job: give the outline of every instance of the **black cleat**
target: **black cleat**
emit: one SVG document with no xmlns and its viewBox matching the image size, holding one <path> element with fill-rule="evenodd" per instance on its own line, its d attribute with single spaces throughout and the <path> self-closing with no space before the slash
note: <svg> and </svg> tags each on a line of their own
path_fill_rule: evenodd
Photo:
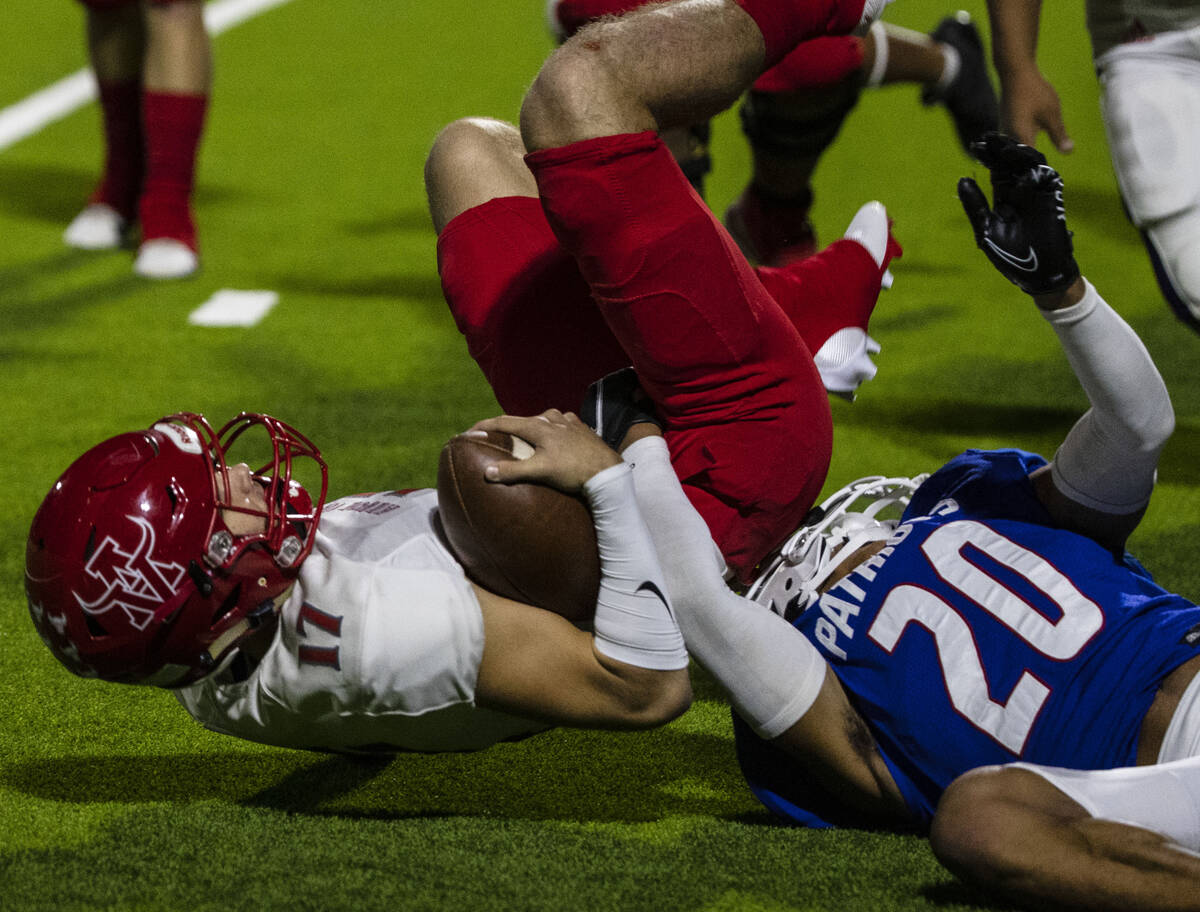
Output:
<svg viewBox="0 0 1200 912">
<path fill-rule="evenodd" d="M 970 155 L 970 145 L 984 134 L 999 129 L 999 104 L 990 78 L 982 40 L 968 13 L 960 11 L 954 15 L 944 18 L 930 36 L 935 41 L 954 49 L 959 56 L 960 64 L 958 73 L 949 85 L 941 89 L 936 86 L 927 86 L 921 91 L 921 102 L 927 106 L 941 104 L 945 106 L 952 119 L 961 144 Z"/>
</svg>

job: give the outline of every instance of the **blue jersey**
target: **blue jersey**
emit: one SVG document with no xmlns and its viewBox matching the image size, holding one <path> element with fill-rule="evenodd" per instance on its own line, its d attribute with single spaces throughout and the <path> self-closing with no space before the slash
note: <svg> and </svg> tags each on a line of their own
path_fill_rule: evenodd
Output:
<svg viewBox="0 0 1200 912">
<path fill-rule="evenodd" d="M 1120 560 L 1091 539 L 1053 526 L 1027 475 L 1046 461 L 1027 452 L 1005 450 L 964 452 L 919 487 L 887 546 L 823 595 L 794 622 L 822 652 L 875 737 L 879 749 L 913 814 L 928 823 L 944 788 L 961 773 L 976 767 L 1019 760 L 1078 769 L 1102 769 L 1135 764 L 1140 725 L 1165 675 L 1200 652 L 1200 607 L 1160 588 L 1130 555 Z M 769 808 L 797 822 L 818 826 L 852 822 L 830 797 L 811 791 L 793 760 L 756 737 L 740 720 L 736 727 L 739 757 L 750 786 Z"/>
</svg>

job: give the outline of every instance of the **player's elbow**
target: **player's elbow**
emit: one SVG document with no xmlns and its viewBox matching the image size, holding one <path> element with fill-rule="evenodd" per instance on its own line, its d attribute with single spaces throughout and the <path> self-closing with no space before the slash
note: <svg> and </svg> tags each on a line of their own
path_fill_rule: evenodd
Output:
<svg viewBox="0 0 1200 912">
<path fill-rule="evenodd" d="M 687 668 L 670 671 L 645 671 L 641 682 L 634 686 L 625 688 L 621 696 L 621 727 L 633 730 L 642 730 L 654 728 L 667 724 L 684 713 L 691 705 L 692 693 Z"/>
<path fill-rule="evenodd" d="M 1093 409 L 1094 420 L 1098 422 L 1101 432 L 1107 435 L 1116 446 L 1123 446 L 1132 451 L 1143 454 L 1157 454 L 1173 434 L 1175 427 L 1175 415 L 1168 391 L 1160 379 L 1155 395 L 1146 395 L 1145 400 L 1135 414 L 1108 415 Z"/>
<path fill-rule="evenodd" d="M 1142 446 L 1145 451 L 1159 452 L 1173 434 L 1175 427 L 1175 414 L 1168 394 L 1164 388 L 1161 398 L 1156 408 L 1149 410 L 1139 425 L 1139 429 Z"/>
<path fill-rule="evenodd" d="M 1015 817 L 1010 813 L 1005 788 L 1005 771 L 999 767 L 988 767 L 968 772 L 951 783 L 941 797 L 930 830 L 930 844 L 935 856 L 950 871 L 966 881 L 989 886 L 1001 886 L 1017 873 L 1012 849 L 1021 843 L 1021 834 L 1014 831 Z"/>
</svg>

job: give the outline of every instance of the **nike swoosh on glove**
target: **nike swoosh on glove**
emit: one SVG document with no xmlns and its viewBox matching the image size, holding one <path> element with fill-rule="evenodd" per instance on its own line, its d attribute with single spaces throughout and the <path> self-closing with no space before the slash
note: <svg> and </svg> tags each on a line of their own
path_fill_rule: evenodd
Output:
<svg viewBox="0 0 1200 912">
<path fill-rule="evenodd" d="M 972 145 L 972 152 L 990 171 L 994 205 L 989 205 L 984 193 L 972 178 L 962 178 L 958 183 L 958 195 L 975 234 L 976 243 L 1000 273 L 1028 294 L 1041 295 L 1060 291 L 1071 285 L 1081 274 L 1073 255 L 1072 233 L 1067 229 L 1063 201 L 1063 181 L 1038 150 L 998 133 L 990 133 Z"/>
</svg>

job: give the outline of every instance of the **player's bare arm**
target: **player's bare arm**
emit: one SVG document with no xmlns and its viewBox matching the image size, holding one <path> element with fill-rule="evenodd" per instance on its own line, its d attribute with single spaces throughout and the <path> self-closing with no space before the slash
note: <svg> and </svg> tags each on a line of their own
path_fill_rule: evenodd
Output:
<svg viewBox="0 0 1200 912">
<path fill-rule="evenodd" d="M 507 599 L 475 586 L 484 620 L 485 645 L 476 686 L 476 699 L 479 705 L 561 725 L 618 729 L 645 729 L 662 725 L 683 713 L 690 706 L 691 690 L 686 666 L 667 670 L 648 669 L 610 658 L 595 649 L 592 635 L 576 627 L 558 614 Z"/>
<path fill-rule="evenodd" d="M 809 640 L 780 616 L 729 591 L 721 575 L 722 564 L 703 520 L 686 498 L 671 467 L 664 440 L 649 438 L 631 445 L 624 456 L 633 462 L 639 500 L 654 540 L 689 651 L 722 685 L 739 715 L 760 736 L 797 759 L 798 774 L 855 811 L 858 820 L 869 825 L 911 828 L 915 823 L 865 723 L 850 702 L 838 680 Z"/>
<path fill-rule="evenodd" d="M 594 633 L 584 632 L 554 613 L 512 601 L 476 587 L 485 625 L 485 646 L 477 684 L 477 698 L 481 704 L 540 719 L 590 727 L 645 728 L 663 724 L 684 711 L 691 702 L 687 663 L 652 546 L 632 497 L 632 484 L 621 458 L 574 414 L 551 409 L 536 417 L 502 416 L 477 423 L 474 432 L 501 431 L 528 441 L 535 450 L 527 459 L 497 461 L 485 469 L 486 478 L 496 483 L 537 482 L 588 496 L 596 519 L 602 570 Z M 613 605 L 621 611 L 644 612 L 648 620 L 659 624 L 661 640 L 676 638 L 677 648 L 656 656 L 630 650 L 632 639 L 613 627 Z M 600 499 L 596 485 L 617 486 L 628 481 L 628 500 L 609 494 Z M 624 549 L 626 559 L 605 562 L 606 555 Z"/>
<path fill-rule="evenodd" d="M 1104 910 L 1171 910 L 1200 908 L 1200 861 L 1181 845 L 1194 845 L 1196 793 L 1194 761 L 1162 762 L 1158 750 L 1182 692 L 1200 665 L 1194 658 L 1168 675 L 1141 727 L 1137 760 L 1148 765 L 1115 770 L 1075 771 L 1028 764 L 984 767 L 961 776 L 942 795 L 931 833 L 935 854 L 952 870 L 1037 908 Z M 978 148 L 981 160 L 991 171 L 994 199 L 991 207 L 973 180 L 960 181 L 959 193 L 979 245 L 998 270 L 1030 295 L 1055 332 L 1092 406 L 1070 431 L 1051 463 L 1031 475 L 1038 497 L 1058 525 L 1085 534 L 1117 553 L 1142 515 L 1154 484 L 1158 455 L 1173 427 L 1173 414 L 1166 388 L 1140 340 L 1079 273 L 1062 209 L 1062 182 L 1036 150 L 994 135 Z"/>
<path fill-rule="evenodd" d="M 1168 838 L 1146 828 L 1093 818 L 1084 808 L 1039 775 L 1018 767 L 991 767 L 968 773 L 952 783 L 943 796 L 931 830 L 931 844 L 939 860 L 964 880 L 980 882 L 1020 902 L 1023 908 L 1115 912 L 1137 909 L 1146 912 L 1176 912 L 1200 909 L 1200 858 L 1173 846 Z"/>
<path fill-rule="evenodd" d="M 1167 389 L 1142 342 L 1079 272 L 1064 212 L 1062 180 L 1039 152 L 995 133 L 976 146 L 981 162 L 990 169 L 994 201 L 990 206 L 977 184 L 968 177 L 959 182 L 959 195 L 981 248 L 999 272 L 1032 297 L 1047 321 L 1054 327 L 1070 363 L 1092 406 L 1070 431 L 1050 465 L 1034 472 L 1032 477 L 1041 502 L 1060 525 L 1087 535 L 1113 551 L 1120 551 L 1143 514 L 1153 488 L 1159 453 L 1174 429 L 1174 415 Z"/>
<path fill-rule="evenodd" d="M 1074 147 L 1063 122 L 1059 97 L 1053 86 L 1042 73 L 1037 63 L 1037 51 L 1041 6 L 1041 0 L 987 0 L 992 33 L 993 60 L 1002 85 L 1001 109 L 1003 128 L 1021 142 L 1033 146 L 1039 134 L 1044 129 L 1059 152 L 1069 153 Z"/>
<path fill-rule="evenodd" d="M 773 742 L 799 762 L 804 775 L 811 778 L 813 783 L 854 811 L 864 826 L 904 829 L 915 827 L 915 822 L 865 723 L 848 699 L 835 674 L 827 668 L 819 694 L 809 710 Z"/>
</svg>

